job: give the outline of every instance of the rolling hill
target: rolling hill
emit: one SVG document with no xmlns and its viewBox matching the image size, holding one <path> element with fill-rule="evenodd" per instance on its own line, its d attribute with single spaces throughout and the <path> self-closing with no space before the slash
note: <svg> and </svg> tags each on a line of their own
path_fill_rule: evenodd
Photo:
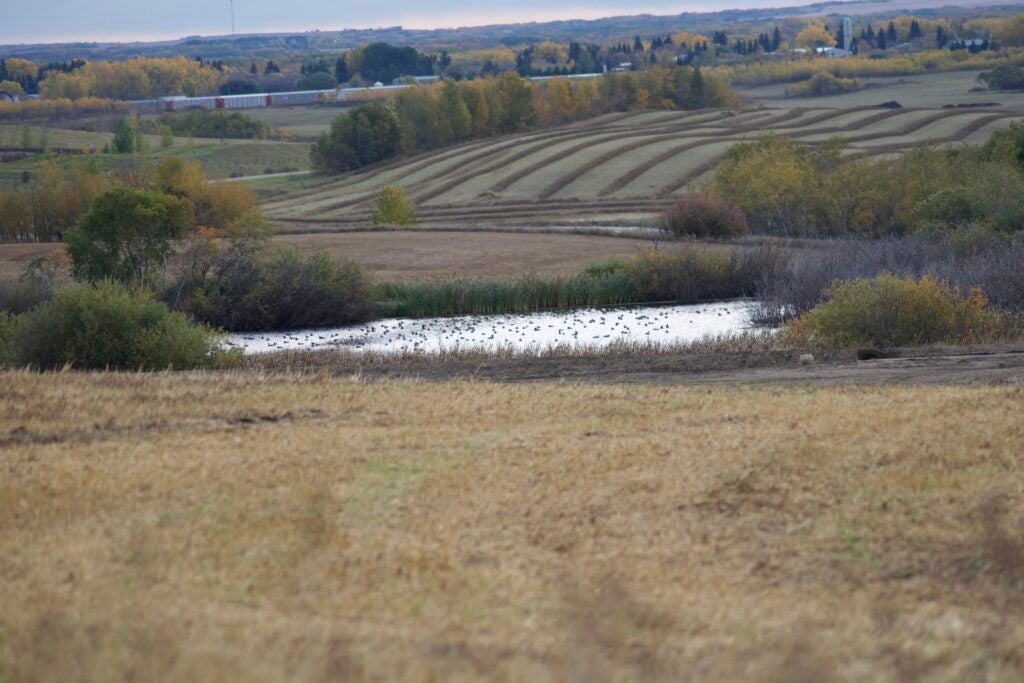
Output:
<svg viewBox="0 0 1024 683">
<path fill-rule="evenodd" d="M 526 134 L 476 141 L 411 158 L 402 159 L 332 180 L 319 179 L 306 188 L 267 199 L 263 208 L 286 231 L 315 231 L 368 225 L 375 196 L 384 186 L 402 186 L 415 206 L 419 223 L 438 226 L 633 225 L 644 222 L 714 169 L 734 143 L 769 133 L 788 137 L 815 146 L 837 136 L 847 140 L 849 155 L 894 155 L 921 143 L 948 144 L 983 141 L 993 130 L 1024 119 L 1024 113 L 984 109 L 881 108 L 876 106 L 843 109 L 790 107 L 741 111 L 651 111 L 614 114 L 567 126 Z"/>
</svg>

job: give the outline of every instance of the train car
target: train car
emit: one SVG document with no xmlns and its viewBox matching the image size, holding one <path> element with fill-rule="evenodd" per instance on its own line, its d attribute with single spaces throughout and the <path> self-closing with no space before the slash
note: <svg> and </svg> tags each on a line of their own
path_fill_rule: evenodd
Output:
<svg viewBox="0 0 1024 683">
<path fill-rule="evenodd" d="M 205 109 L 214 109 L 218 108 L 217 101 L 222 98 L 214 97 L 193 97 L 176 96 L 160 98 L 160 107 L 162 111 L 172 112 L 198 108 Z"/>
<path fill-rule="evenodd" d="M 318 102 L 318 93 L 321 91 L 296 91 L 292 92 L 273 93 L 273 106 L 277 107 L 284 106 L 297 106 L 315 104 Z"/>
<path fill-rule="evenodd" d="M 227 109 L 235 109 L 258 108 L 267 106 L 267 94 L 246 94 L 242 95 L 229 95 L 218 98 L 222 103 L 216 108 Z"/>
<path fill-rule="evenodd" d="M 406 85 L 394 85 L 357 88 L 300 91 L 197 97 L 176 96 L 164 97 L 154 100 L 132 102 L 135 108 L 141 110 L 145 108 L 155 109 L 161 112 L 175 112 L 198 108 L 212 110 L 304 106 L 318 104 L 331 104 L 386 99 L 397 91 L 410 86 Z"/>
</svg>

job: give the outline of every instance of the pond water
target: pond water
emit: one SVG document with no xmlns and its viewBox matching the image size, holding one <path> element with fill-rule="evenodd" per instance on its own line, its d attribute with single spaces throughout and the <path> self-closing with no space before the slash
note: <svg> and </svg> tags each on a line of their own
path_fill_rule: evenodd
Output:
<svg viewBox="0 0 1024 683">
<path fill-rule="evenodd" d="M 352 327 L 271 333 L 245 333 L 228 336 L 227 344 L 252 354 L 286 350 L 345 349 L 355 352 L 395 353 L 410 352 L 435 352 L 454 349 L 539 351 L 556 346 L 584 347 L 596 350 L 617 343 L 677 344 L 742 333 L 752 328 L 751 316 L 755 303 L 751 301 L 731 301 L 695 305 L 593 309 L 484 316 L 380 320 Z"/>
</svg>

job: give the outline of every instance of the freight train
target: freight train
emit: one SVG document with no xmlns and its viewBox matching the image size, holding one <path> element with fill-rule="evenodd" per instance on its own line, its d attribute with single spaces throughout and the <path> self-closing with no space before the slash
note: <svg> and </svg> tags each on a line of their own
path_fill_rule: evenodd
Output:
<svg viewBox="0 0 1024 683">
<path fill-rule="evenodd" d="M 207 109 L 211 110 L 301 106 L 317 104 L 338 104 L 355 103 L 388 98 L 396 91 L 411 86 L 405 85 L 386 86 L 379 85 L 373 87 L 299 91 L 271 93 L 190 97 L 180 96 L 164 97 L 152 100 L 143 100 L 131 102 L 134 108 L 144 111 L 174 112 L 192 109 Z"/>
</svg>

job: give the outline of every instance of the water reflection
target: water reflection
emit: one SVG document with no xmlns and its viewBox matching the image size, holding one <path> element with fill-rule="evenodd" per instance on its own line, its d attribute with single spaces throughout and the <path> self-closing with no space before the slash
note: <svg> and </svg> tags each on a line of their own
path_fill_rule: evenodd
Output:
<svg viewBox="0 0 1024 683">
<path fill-rule="evenodd" d="M 707 337 L 740 333 L 751 328 L 751 313 L 755 303 L 748 301 L 733 301 L 699 305 L 598 309 L 486 316 L 469 316 L 442 318 L 380 320 L 353 327 L 273 333 L 232 334 L 227 340 L 230 345 L 243 348 L 246 353 L 263 353 L 282 350 L 347 349 L 356 352 L 434 352 L 456 348 L 490 350 L 509 349 L 538 351 L 554 346 L 577 346 L 597 349 L 618 342 L 669 344 L 691 342 Z"/>
</svg>

